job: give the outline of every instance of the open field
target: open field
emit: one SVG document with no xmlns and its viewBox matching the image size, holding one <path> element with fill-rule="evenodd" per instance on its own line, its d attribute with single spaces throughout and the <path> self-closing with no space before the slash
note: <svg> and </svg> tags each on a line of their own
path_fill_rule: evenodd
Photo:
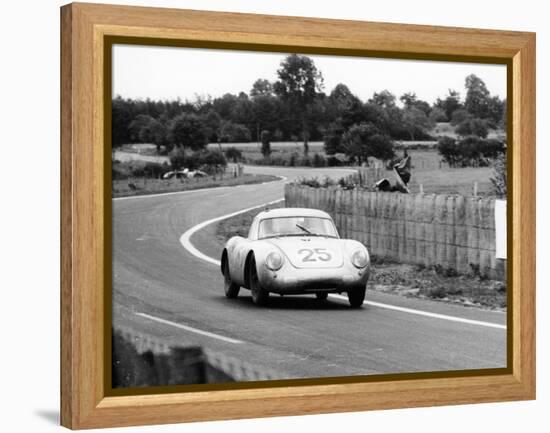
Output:
<svg viewBox="0 0 550 433">
<path fill-rule="evenodd" d="M 409 186 L 412 192 L 420 192 L 420 185 L 423 185 L 423 192 L 429 194 L 458 194 L 466 196 L 470 196 L 474 195 L 474 183 L 477 182 L 477 195 L 484 197 L 495 196 L 490 179 L 493 175 L 493 169 L 489 167 L 469 168 L 447 168 L 439 170 L 424 170 L 414 171 Z"/>
<path fill-rule="evenodd" d="M 160 155 L 152 155 L 145 153 L 131 152 L 127 150 L 121 151 L 116 149 L 113 156 L 113 160 L 117 160 L 121 162 L 136 161 L 154 162 L 161 164 L 165 163 L 169 163 L 169 157 Z"/>
<path fill-rule="evenodd" d="M 460 194 L 470 196 L 474 194 L 474 183 L 477 182 L 477 193 L 481 196 L 494 196 L 490 179 L 493 175 L 493 169 L 489 167 L 483 167 L 449 168 L 447 164 L 441 162 L 441 157 L 435 149 L 414 149 L 408 151 L 412 161 L 412 177 L 409 186 L 412 192 L 420 192 L 420 184 L 425 194 L 434 193 Z M 167 156 L 153 156 L 141 153 L 115 151 L 115 159 L 122 161 L 137 160 L 162 163 L 169 161 Z M 258 143 L 244 143 L 234 144 L 221 144 L 222 149 L 233 146 L 238 147 L 243 153 L 244 157 L 252 160 L 262 158 Z M 301 154 L 303 144 L 291 142 L 272 142 L 273 154 L 288 155 L 296 151 Z M 323 142 L 310 142 L 310 156 L 317 152 L 324 155 Z M 120 190 L 122 195 L 132 192 L 124 182 L 120 181 L 115 187 Z M 382 175 L 393 181 L 393 171 L 387 171 Z M 150 145 L 140 145 L 139 149 L 144 148 L 150 148 Z M 402 155 L 402 151 L 397 151 L 398 155 Z M 159 190 L 164 189 L 159 185 Z M 148 186 L 147 189 L 156 187 Z M 208 146 L 219 146 L 212 144 Z"/>
<path fill-rule="evenodd" d="M 262 159 L 261 148 L 261 144 L 257 142 L 249 142 L 247 143 L 220 143 L 222 144 L 212 143 L 208 144 L 208 148 L 213 149 L 221 148 L 223 150 L 232 147 L 239 149 L 242 153 L 244 158 L 248 160 Z M 303 154 L 303 142 L 271 142 L 272 157 L 287 155 L 294 153 L 301 155 Z M 324 143 L 321 141 L 311 141 L 309 144 L 309 155 L 312 156 L 316 153 L 323 156 L 327 156 L 324 149 Z M 415 141 L 399 142 L 395 142 L 397 147 L 433 146 L 437 143 L 434 141 Z"/>
<path fill-rule="evenodd" d="M 121 197 L 183 191 L 226 186 L 232 186 L 262 183 L 277 180 L 277 177 L 268 175 L 258 175 L 246 174 L 239 177 L 226 177 L 222 179 L 213 177 L 186 179 L 171 179 L 167 180 L 147 178 L 137 178 L 121 180 L 113 180 L 112 185 L 112 194 L 114 198 Z"/>
</svg>

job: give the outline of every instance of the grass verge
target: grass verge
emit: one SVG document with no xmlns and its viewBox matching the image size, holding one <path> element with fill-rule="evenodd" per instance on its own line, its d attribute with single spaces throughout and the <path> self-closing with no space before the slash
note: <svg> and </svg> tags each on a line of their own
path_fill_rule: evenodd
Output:
<svg viewBox="0 0 550 433">
<path fill-rule="evenodd" d="M 216 179 L 211 177 L 192 179 L 172 179 L 168 180 L 145 178 L 136 178 L 124 180 L 113 180 L 112 185 L 112 198 L 122 197 L 183 191 L 200 189 L 218 187 L 254 184 L 268 182 L 278 180 L 278 177 L 269 175 L 258 175 L 246 174 L 239 177 L 229 177 L 222 179 Z"/>
</svg>

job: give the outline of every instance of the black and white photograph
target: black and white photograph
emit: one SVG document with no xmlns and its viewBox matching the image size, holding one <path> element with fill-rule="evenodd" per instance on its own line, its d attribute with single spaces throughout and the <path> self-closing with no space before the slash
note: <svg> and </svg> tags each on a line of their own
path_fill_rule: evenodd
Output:
<svg viewBox="0 0 550 433">
<path fill-rule="evenodd" d="M 348 377 L 498 369 L 507 368 L 507 65 L 347 56 L 115 44 L 112 48 L 111 154 L 112 204 L 112 388 L 129 388 Z"/>
</svg>

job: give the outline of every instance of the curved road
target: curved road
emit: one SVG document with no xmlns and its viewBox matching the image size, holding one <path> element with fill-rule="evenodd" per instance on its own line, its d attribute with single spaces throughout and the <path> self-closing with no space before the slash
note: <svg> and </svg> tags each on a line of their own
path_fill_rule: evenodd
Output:
<svg viewBox="0 0 550 433">
<path fill-rule="evenodd" d="M 291 378 L 506 367 L 506 314 L 367 291 L 367 304 L 360 310 L 350 310 L 346 300 L 334 295 L 324 304 L 312 297 L 273 297 L 268 308 L 258 308 L 252 304 L 248 291 L 242 290 L 238 300 L 227 300 L 223 293 L 223 282 L 219 267 L 190 253 L 179 241 L 183 233 L 202 222 L 282 198 L 284 181 L 272 183 L 113 200 L 113 323 L 160 338 L 168 342 L 198 345 L 274 372 L 278 378 Z M 343 176 L 346 169 L 300 169 L 265 167 L 247 167 L 247 171 L 285 176 L 290 180 L 299 176 Z M 200 253 L 218 260 L 221 247 L 213 236 L 214 226 L 210 225 L 195 233 L 190 240 Z"/>
</svg>

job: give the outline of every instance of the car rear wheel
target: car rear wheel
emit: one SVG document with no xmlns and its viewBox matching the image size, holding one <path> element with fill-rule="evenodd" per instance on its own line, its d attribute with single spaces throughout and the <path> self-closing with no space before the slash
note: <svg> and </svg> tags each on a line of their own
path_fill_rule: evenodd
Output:
<svg viewBox="0 0 550 433">
<path fill-rule="evenodd" d="M 317 292 L 316 294 L 316 298 L 319 300 L 323 301 L 327 300 L 328 296 L 328 293 L 326 292 Z"/>
<path fill-rule="evenodd" d="M 226 298 L 236 298 L 238 295 L 240 290 L 240 286 L 232 282 L 231 277 L 229 271 L 229 267 L 228 262 L 226 259 L 223 267 L 224 285 L 224 290 Z"/>
<path fill-rule="evenodd" d="M 366 287 L 358 287 L 348 291 L 348 300 L 352 308 L 358 308 L 362 306 L 365 298 Z"/>
<path fill-rule="evenodd" d="M 259 306 L 263 306 L 266 305 L 269 297 L 269 292 L 262 288 L 257 274 L 256 265 L 254 257 L 252 257 L 249 264 L 249 282 L 253 303 Z"/>
</svg>

